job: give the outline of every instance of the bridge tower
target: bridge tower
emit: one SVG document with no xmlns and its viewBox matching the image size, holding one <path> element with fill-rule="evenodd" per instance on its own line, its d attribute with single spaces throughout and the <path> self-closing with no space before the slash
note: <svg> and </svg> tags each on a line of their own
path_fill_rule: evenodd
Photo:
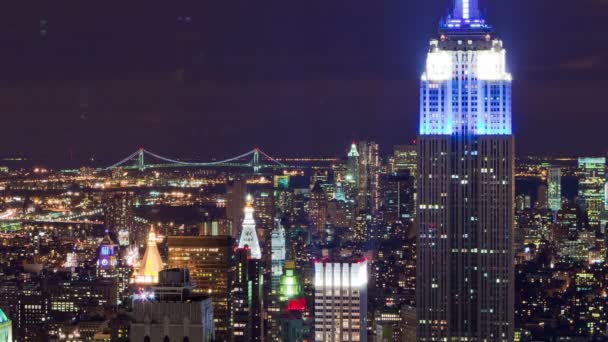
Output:
<svg viewBox="0 0 608 342">
<path fill-rule="evenodd" d="M 145 169 L 145 163 L 144 154 L 145 156 L 144 149 L 142 148 L 140 148 L 138 154 L 138 170 L 140 171 L 144 171 Z"/>
<path fill-rule="evenodd" d="M 259 159 L 259 149 L 257 148 L 255 148 L 253 152 L 253 156 L 252 163 L 251 163 L 254 173 L 258 173 L 261 168 L 260 162 Z"/>
</svg>

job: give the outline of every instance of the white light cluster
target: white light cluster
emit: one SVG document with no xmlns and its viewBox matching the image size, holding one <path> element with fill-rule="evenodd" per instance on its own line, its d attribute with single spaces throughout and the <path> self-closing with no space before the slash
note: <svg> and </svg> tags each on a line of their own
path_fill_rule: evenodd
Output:
<svg viewBox="0 0 608 342">
<path fill-rule="evenodd" d="M 368 281 L 367 262 L 366 260 L 355 263 L 323 263 L 319 262 L 315 264 L 315 287 L 352 288 L 360 288 L 366 285 Z"/>
<path fill-rule="evenodd" d="M 449 52 L 445 51 L 436 51 L 434 52 L 429 52 L 427 56 L 426 67 L 426 71 L 423 77 L 424 80 L 437 81 L 444 81 L 452 79 L 452 56 Z"/>
<path fill-rule="evenodd" d="M 484 51 L 479 51 L 477 58 L 477 78 L 480 80 L 492 81 L 505 80 L 511 80 L 511 75 L 506 72 L 506 54 L 505 50 L 496 51 L 494 50 L 488 50 Z"/>
</svg>

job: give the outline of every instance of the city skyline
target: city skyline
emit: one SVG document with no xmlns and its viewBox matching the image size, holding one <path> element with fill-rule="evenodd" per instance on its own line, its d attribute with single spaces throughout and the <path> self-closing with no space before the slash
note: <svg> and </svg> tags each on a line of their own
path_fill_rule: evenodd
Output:
<svg viewBox="0 0 608 342">
<path fill-rule="evenodd" d="M 354 138 L 372 140 L 385 147 L 412 141 L 417 127 L 415 91 L 427 36 L 436 32 L 437 13 L 447 13 L 451 1 L 396 3 L 304 4 L 294 7 L 273 2 L 263 9 L 242 4 L 228 8 L 221 4 L 157 7 L 150 4 L 148 10 L 135 12 L 136 5 L 115 8 L 110 4 L 94 4 L 87 12 L 81 5 L 69 4 L 29 12 L 15 4 L 7 5 L 16 19 L 6 20 L 0 28 L 0 37 L 7 45 L 7 53 L 0 57 L 6 87 L 0 99 L 4 104 L 5 124 L 13 128 L 0 138 L 4 154 L 23 154 L 34 157 L 111 159 L 141 145 L 162 154 L 177 151 L 184 157 L 192 154 L 229 155 L 257 145 L 279 156 L 301 149 L 303 154 L 339 155 L 345 148 L 334 139 L 342 136 L 345 144 Z M 521 123 L 513 128 L 519 137 L 518 154 L 538 153 L 599 154 L 606 149 L 592 138 L 606 125 L 603 106 L 597 102 L 608 73 L 605 51 L 601 44 L 600 18 L 590 15 L 606 9 L 605 1 L 582 0 L 575 6 L 555 6 L 554 2 L 517 0 L 508 3 L 485 1 L 481 4 L 509 47 L 511 68 L 515 76 L 514 120 Z M 61 10 L 82 11 L 82 19 L 66 19 Z M 229 15 L 236 23 L 224 27 L 214 16 Z M 553 134 L 538 140 L 537 135 L 550 122 Z M 556 22 L 577 22 L 577 30 L 567 30 Z M 578 130 L 571 131 L 570 114 L 576 113 Z M 121 19 L 110 27 L 103 18 L 110 15 Z M 185 30 L 195 32 L 193 41 L 177 33 Z M 185 81 L 175 71 L 187 64 Z M 194 28 L 183 29 L 190 19 Z M 512 25 L 513 18 L 519 18 L 519 25 Z M 178 48 L 177 41 L 189 48 Z"/>
<path fill-rule="evenodd" d="M 0 100 L 5 116 L 0 155 L 0 342 L 25 341 L 263 342 L 608 341 L 608 150 L 601 139 L 608 122 L 602 96 L 608 82 L 608 50 L 601 44 L 605 21 L 589 14 L 608 13 L 607 0 L 580 0 L 567 8 L 549 0 L 334 1 L 317 3 L 177 1 L 141 5 L 133 2 L 69 0 L 49 3 L 0 5 Z"/>
</svg>

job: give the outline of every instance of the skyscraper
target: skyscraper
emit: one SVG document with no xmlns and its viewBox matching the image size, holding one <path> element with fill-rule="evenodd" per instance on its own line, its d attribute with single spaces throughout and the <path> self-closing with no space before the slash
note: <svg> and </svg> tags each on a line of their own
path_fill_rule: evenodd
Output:
<svg viewBox="0 0 608 342">
<path fill-rule="evenodd" d="M 358 145 L 359 156 L 358 185 L 358 210 L 374 214 L 379 208 L 380 197 L 379 188 L 379 174 L 380 170 L 379 147 L 376 142 L 360 141 Z"/>
<path fill-rule="evenodd" d="M 314 267 L 314 275 L 315 300 L 314 309 L 315 315 L 314 330 L 314 341 L 367 341 L 367 285 L 368 281 L 367 260 L 345 259 L 346 260 L 316 261 Z"/>
<path fill-rule="evenodd" d="M 604 195 L 605 185 L 605 176 L 606 158 L 602 157 L 598 158 L 578 158 L 579 178 L 579 188 L 578 193 L 579 197 L 582 201 L 583 207 L 587 215 L 589 225 L 593 228 L 598 228 L 600 223 L 600 215 L 604 209 L 605 193 Z"/>
<path fill-rule="evenodd" d="M 233 288 L 233 299 L 236 307 L 233 311 L 233 318 L 234 340 L 257 341 L 263 340 L 264 329 L 263 314 L 264 305 L 262 255 L 255 227 L 254 210 L 251 204 L 251 198 L 249 197 L 248 202 L 245 208 L 245 215 L 238 247 L 236 251 L 237 259 L 236 275 Z"/>
<path fill-rule="evenodd" d="M 501 41 L 493 37 L 492 29 L 480 15 L 477 0 L 456 0 L 453 14 L 441 22 L 439 38 L 431 40 L 420 88 L 420 126 L 418 144 L 418 204 L 419 236 L 417 266 L 417 300 L 418 340 L 512 341 L 514 332 L 514 285 L 512 245 L 513 241 L 514 149 L 511 120 L 511 76 L 506 70 L 506 52 Z"/>
<path fill-rule="evenodd" d="M 191 278 L 196 287 L 193 289 L 193 293 L 206 294 L 212 298 L 213 304 L 216 338 L 221 341 L 230 340 L 230 324 L 229 320 L 230 312 L 229 301 L 230 285 L 233 269 L 233 239 L 229 236 L 168 236 L 167 240 L 168 250 L 168 268 L 184 268 L 189 269 Z"/>
<path fill-rule="evenodd" d="M 272 232 L 271 237 L 271 256 L 272 266 L 271 264 L 272 283 L 273 291 L 279 285 L 281 277 L 283 274 L 283 267 L 285 262 L 286 256 L 286 243 L 285 230 L 279 218 L 275 218 L 275 226 Z"/>
<path fill-rule="evenodd" d="M 152 225 L 149 232 L 147 246 L 138 271 L 135 275 L 134 279 L 134 283 L 144 285 L 149 285 L 158 283 L 158 275 L 160 271 L 162 271 L 164 266 L 157 247 L 156 234 Z"/>
<path fill-rule="evenodd" d="M 244 220 L 243 218 L 241 233 L 239 241 L 239 248 L 249 247 L 251 251 L 251 258 L 256 259 L 262 259 L 262 254 L 256 231 L 256 223 L 254 217 L 254 209 L 252 205 L 252 201 L 251 197 L 248 197 L 247 205 L 245 206 L 244 213 Z"/>
<path fill-rule="evenodd" d="M 549 209 L 555 212 L 559 211 L 561 208 L 561 169 L 557 167 L 552 167 L 548 169 L 548 193 Z"/>
<path fill-rule="evenodd" d="M 309 218 L 311 227 L 315 233 L 324 234 L 325 230 L 325 225 L 327 218 L 327 197 L 318 180 L 314 185 L 311 191 L 310 200 L 308 203 Z"/>
<path fill-rule="evenodd" d="M 126 246 L 133 242 L 143 243 L 145 240 L 145 232 L 137 231 L 134 219 L 133 207 L 134 203 L 134 194 L 129 192 L 115 192 L 107 196 L 104 210 L 105 216 L 105 224 L 107 229 L 119 236 L 119 245 Z"/>
<path fill-rule="evenodd" d="M 202 341 L 207 342 L 214 341 L 214 323 L 212 299 L 207 296 L 198 294 L 191 294 L 188 270 L 180 269 L 171 269 L 160 272 L 158 286 L 154 286 L 151 292 L 143 292 L 135 295 L 132 302 L 133 310 L 129 336 L 131 341 Z"/>
<path fill-rule="evenodd" d="M 359 154 L 357 148 L 356 142 L 351 143 L 351 148 L 348 154 L 346 181 L 357 183 L 359 176 Z"/>
</svg>

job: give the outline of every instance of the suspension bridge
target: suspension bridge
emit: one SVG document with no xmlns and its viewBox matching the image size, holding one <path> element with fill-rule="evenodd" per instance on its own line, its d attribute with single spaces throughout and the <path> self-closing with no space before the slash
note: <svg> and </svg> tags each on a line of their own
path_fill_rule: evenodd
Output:
<svg viewBox="0 0 608 342">
<path fill-rule="evenodd" d="M 135 169 L 141 171 L 149 169 L 163 168 L 196 167 L 204 168 L 205 167 L 229 167 L 252 168 L 255 174 L 264 169 L 275 169 L 290 168 L 291 166 L 286 165 L 278 161 L 261 150 L 257 148 L 237 156 L 218 161 L 206 162 L 188 162 L 164 157 L 143 148 L 141 148 L 118 162 L 108 167 L 103 170 L 111 170 L 119 168 L 126 169 Z M 157 162 L 149 163 L 149 159 Z"/>
</svg>

